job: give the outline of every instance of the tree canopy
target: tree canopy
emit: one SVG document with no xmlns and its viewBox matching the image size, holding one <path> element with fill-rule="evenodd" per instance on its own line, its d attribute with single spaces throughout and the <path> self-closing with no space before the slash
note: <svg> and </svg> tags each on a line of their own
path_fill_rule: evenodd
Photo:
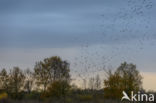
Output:
<svg viewBox="0 0 156 103">
<path fill-rule="evenodd" d="M 104 84 L 105 88 L 104 87 L 105 93 L 105 97 L 110 98 L 108 97 L 113 98 L 121 98 L 122 94 L 122 91 L 126 91 L 126 94 L 127 92 L 129 96 L 131 91 L 132 91 L 136 92 L 141 89 L 142 89 L 142 78 L 139 72 L 136 68 L 136 65 L 132 64 L 128 64 L 125 62 L 123 63 L 121 63 L 121 64 L 113 74 L 112 71 L 107 72 L 108 76 L 107 79 L 104 80 Z"/>
<path fill-rule="evenodd" d="M 53 82 L 59 80 L 64 80 L 69 81 L 70 79 L 69 71 L 70 73 L 69 67 L 69 63 L 67 61 L 63 61 L 60 57 L 56 56 L 52 56 L 54 57 L 47 58 L 42 61 L 36 63 L 35 67 L 34 68 L 34 75 L 36 78 L 39 85 L 43 85 L 45 91 L 46 88 L 47 90 L 47 86 Z"/>
</svg>

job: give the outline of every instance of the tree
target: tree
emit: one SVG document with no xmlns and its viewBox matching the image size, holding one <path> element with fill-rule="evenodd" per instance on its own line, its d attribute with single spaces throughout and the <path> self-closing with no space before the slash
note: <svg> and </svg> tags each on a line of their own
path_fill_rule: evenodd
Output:
<svg viewBox="0 0 156 103">
<path fill-rule="evenodd" d="M 8 82 L 9 76 L 6 70 L 7 69 L 2 69 L 0 73 L 0 88 L 5 91 L 8 92 L 8 85 L 9 87 Z"/>
<path fill-rule="evenodd" d="M 26 76 L 25 81 L 24 90 L 25 88 L 27 92 L 30 93 L 32 89 L 33 85 L 33 73 L 28 69 L 26 69 L 25 74 L 25 78 Z"/>
<path fill-rule="evenodd" d="M 48 97 L 53 97 L 58 99 L 62 99 L 64 101 L 67 95 L 70 88 L 69 82 L 68 84 L 67 82 L 63 80 L 58 80 L 60 81 L 55 81 L 50 85 L 48 86 L 48 90 L 46 94 Z"/>
<path fill-rule="evenodd" d="M 136 68 L 136 65 L 132 64 L 128 64 L 125 62 L 121 64 L 113 74 L 111 71 L 107 72 L 108 76 L 107 79 L 104 80 L 104 84 L 105 88 L 104 87 L 105 93 L 105 97 L 108 98 L 113 98 L 118 99 L 116 98 L 121 98 L 122 94 L 122 91 L 125 91 L 129 96 L 131 91 L 137 92 L 138 90 L 142 89 L 142 78 L 139 72 Z"/>
<path fill-rule="evenodd" d="M 119 74 L 120 75 L 122 79 L 122 83 L 121 85 L 128 94 L 130 94 L 131 91 L 134 90 L 132 91 L 137 91 L 141 89 L 142 89 L 142 77 L 139 72 L 136 68 L 136 65 L 132 64 L 128 64 L 125 62 L 121 64 L 117 69 L 116 74 Z"/>
<path fill-rule="evenodd" d="M 24 82 L 25 78 L 25 76 L 22 70 L 18 67 L 14 67 L 13 70 L 10 71 L 9 78 L 9 87 L 10 91 L 8 91 L 12 93 L 14 98 L 18 98 L 18 94 L 23 87 Z"/>
<path fill-rule="evenodd" d="M 89 89 L 94 90 L 95 88 L 95 79 L 96 78 L 92 77 L 90 78 L 89 79 L 89 84 L 88 82 Z"/>
<path fill-rule="evenodd" d="M 69 67 L 69 63 L 66 61 L 61 60 L 61 58 L 57 56 L 52 57 L 48 58 L 47 58 L 42 61 L 36 63 L 34 70 L 35 71 L 34 75 L 36 79 L 38 84 L 43 86 L 45 92 L 45 89 L 46 91 L 48 85 L 55 81 L 62 80 L 69 81 L 70 79 L 69 70 L 70 72 Z"/>
<path fill-rule="evenodd" d="M 46 67 L 44 67 L 43 62 L 39 61 L 41 62 L 37 62 L 34 69 L 34 76 L 36 80 L 37 85 L 39 86 L 43 86 L 43 87 L 44 92 L 49 82 L 49 78 L 48 71 Z"/>
<path fill-rule="evenodd" d="M 95 89 L 99 90 L 101 87 L 101 81 L 99 75 L 97 75 L 95 79 Z"/>
<path fill-rule="evenodd" d="M 83 89 L 86 90 L 86 86 L 87 82 L 86 79 L 83 79 Z"/>
<path fill-rule="evenodd" d="M 88 82 L 89 89 L 93 90 L 96 89 L 97 89 L 97 90 L 101 88 L 101 81 L 99 75 L 96 75 L 96 77 L 93 77 L 89 78 L 89 84 Z"/>
<path fill-rule="evenodd" d="M 120 98 L 122 94 L 121 93 L 123 89 L 124 88 L 120 87 L 121 82 L 122 84 L 122 79 L 119 75 L 115 73 L 113 74 L 111 70 L 110 69 L 107 73 L 108 76 L 107 79 L 104 80 L 104 97 L 108 99 L 119 99 Z"/>
</svg>

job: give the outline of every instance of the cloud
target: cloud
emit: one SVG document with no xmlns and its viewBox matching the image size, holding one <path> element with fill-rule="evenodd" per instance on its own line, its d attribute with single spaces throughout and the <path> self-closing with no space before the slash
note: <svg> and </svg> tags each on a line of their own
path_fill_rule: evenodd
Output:
<svg viewBox="0 0 156 103">
<path fill-rule="evenodd" d="M 96 1 L 94 0 L 76 1 L 70 0 L 66 1 L 58 0 L 59 1 L 53 0 L 54 1 L 48 0 L 30 0 L 24 1 L 18 0 L 14 1 L 4 0 L 0 0 L 0 15 L 1 13 L 0 22 L 1 22 L 0 27 L 1 27 L 0 32 L 0 48 L 9 47 L 53 47 L 70 47 L 79 46 L 82 44 L 87 43 L 91 45 L 105 43 L 103 44 L 121 43 L 125 43 L 125 41 L 137 39 L 143 37 L 145 33 L 151 38 L 155 37 L 153 33 L 156 29 L 148 27 L 148 29 L 144 28 L 149 25 L 154 27 L 155 23 L 153 22 L 154 18 L 150 20 L 148 20 L 149 14 L 153 17 L 155 13 L 154 13 L 153 9 L 150 9 L 150 13 L 147 10 L 144 12 L 145 16 L 136 15 L 135 13 L 131 13 L 130 7 L 134 7 L 131 5 L 129 8 L 127 1 L 120 0 L 116 2 L 113 0 L 100 0 Z M 149 21 L 151 22 L 151 24 L 147 23 Z M 133 16 L 133 18 L 129 17 Z M 153 31 L 149 32 L 146 31 Z"/>
</svg>

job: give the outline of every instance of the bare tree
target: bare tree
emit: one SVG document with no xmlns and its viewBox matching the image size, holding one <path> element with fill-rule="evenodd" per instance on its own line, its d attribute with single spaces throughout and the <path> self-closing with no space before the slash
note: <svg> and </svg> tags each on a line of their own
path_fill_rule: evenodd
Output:
<svg viewBox="0 0 156 103">
<path fill-rule="evenodd" d="M 23 87 L 24 86 L 23 83 L 24 85 L 25 76 L 22 70 L 18 67 L 14 67 L 13 70 L 10 71 L 9 78 L 9 87 L 10 91 L 8 91 L 14 94 L 14 98 L 17 98 L 18 96 L 18 94 Z"/>
<path fill-rule="evenodd" d="M 92 77 L 90 79 L 89 77 L 89 81 L 88 85 L 89 89 L 94 90 L 95 88 L 95 79 L 96 78 Z"/>
<path fill-rule="evenodd" d="M 26 69 L 25 74 L 25 78 L 26 76 L 25 81 L 24 90 L 25 88 L 27 92 L 30 93 L 33 87 L 33 80 L 34 82 L 33 77 L 33 73 L 29 70 L 31 69 Z"/>
<path fill-rule="evenodd" d="M 7 92 L 8 92 L 9 80 L 8 82 L 9 76 L 6 70 L 7 69 L 2 69 L 0 73 L 0 87 L 1 89 L 6 91 Z"/>
<path fill-rule="evenodd" d="M 99 75 L 96 75 L 95 82 L 95 89 L 99 90 L 101 87 L 101 80 Z"/>
<path fill-rule="evenodd" d="M 83 79 L 83 89 L 86 89 L 87 83 L 86 79 Z"/>
</svg>

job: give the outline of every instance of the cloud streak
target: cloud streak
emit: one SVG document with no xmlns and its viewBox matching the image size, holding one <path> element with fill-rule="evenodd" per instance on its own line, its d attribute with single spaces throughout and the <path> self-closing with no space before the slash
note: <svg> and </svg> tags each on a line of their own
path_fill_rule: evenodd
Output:
<svg viewBox="0 0 156 103">
<path fill-rule="evenodd" d="M 58 1 L 52 0 L 54 1 L 46 0 L 45 1 L 39 0 L 31 0 L 23 1 L 17 0 L 15 1 L 1 0 L 0 7 L 1 7 L 0 12 L 1 15 L 0 20 L 1 24 L 0 25 L 1 28 L 0 33 L 0 39 L 1 37 L 0 46 L 1 48 L 6 47 L 64 47 L 79 46 L 82 44 L 87 43 L 92 45 L 97 44 L 106 43 L 104 44 L 120 43 L 122 40 L 125 44 L 125 40 L 132 40 L 142 38 L 147 31 L 150 31 L 143 26 L 147 26 L 148 16 L 149 12 L 144 12 L 145 16 L 136 15 L 131 13 L 132 12 L 128 9 L 132 6 L 128 7 L 127 1 L 119 0 L 117 3 L 112 0 L 108 0 L 110 1 L 105 0 L 101 1 L 102 0 L 94 1 L 96 0 L 74 1 L 70 0 L 66 1 Z M 154 28 L 150 28 L 153 32 L 147 35 L 148 37 L 153 38 L 153 34 L 155 30 Z M 150 20 L 151 24 L 149 24 L 153 26 L 156 24 L 153 22 L 154 18 Z M 153 8 L 151 11 L 151 15 L 155 16 Z M 129 17 L 133 14 L 133 18 Z M 122 10 L 123 7 L 126 10 Z M 146 20 L 144 22 L 140 20 Z M 140 29 L 140 24 L 142 26 Z"/>
</svg>

